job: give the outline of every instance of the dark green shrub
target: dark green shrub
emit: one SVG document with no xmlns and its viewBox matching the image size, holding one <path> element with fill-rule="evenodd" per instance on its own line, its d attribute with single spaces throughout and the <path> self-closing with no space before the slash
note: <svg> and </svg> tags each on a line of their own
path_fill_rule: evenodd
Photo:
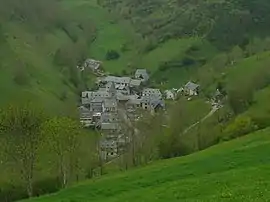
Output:
<svg viewBox="0 0 270 202">
<path fill-rule="evenodd" d="M 115 60 L 119 58 L 120 56 L 120 55 L 117 51 L 113 50 L 109 50 L 108 52 L 107 50 L 106 57 L 105 55 L 106 60 Z"/>
<path fill-rule="evenodd" d="M 192 58 L 188 56 L 187 56 L 183 58 L 182 61 L 182 65 L 185 66 L 190 66 L 196 64 L 196 60 L 195 60 Z"/>
</svg>

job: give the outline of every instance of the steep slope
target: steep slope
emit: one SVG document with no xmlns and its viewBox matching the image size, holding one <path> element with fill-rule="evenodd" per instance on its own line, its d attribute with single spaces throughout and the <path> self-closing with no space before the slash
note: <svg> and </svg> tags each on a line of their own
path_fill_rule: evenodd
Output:
<svg viewBox="0 0 270 202">
<path fill-rule="evenodd" d="M 260 35 L 269 34 L 269 28 L 267 28 L 270 18 L 268 11 L 270 5 L 269 1 L 263 0 L 258 1 L 252 0 L 234 0 L 224 1 L 220 0 L 214 1 L 199 1 L 195 0 L 191 1 L 169 0 L 147 0 L 143 1 L 139 0 L 117 0 L 113 1 L 107 0 L 100 0 L 101 4 L 110 9 L 119 13 L 125 18 L 130 20 L 133 24 L 138 32 L 153 42 L 160 43 L 173 38 L 197 36 L 204 37 L 222 49 L 232 45 L 246 43 L 246 39 L 255 35 Z"/>
<path fill-rule="evenodd" d="M 81 184 L 77 186 L 61 191 L 54 195 L 28 200 L 25 201 L 37 201 L 41 202 L 52 201 L 74 201 L 78 202 L 97 201 L 177 201 L 181 200 L 188 201 L 225 201 L 229 200 L 236 201 L 265 201 L 270 197 L 269 192 L 270 187 L 269 180 L 269 170 L 270 166 L 269 151 L 269 136 L 270 130 L 266 129 L 236 140 L 218 145 L 204 151 L 189 156 L 157 162 L 144 168 L 138 169 L 112 176 L 108 176 Z"/>
<path fill-rule="evenodd" d="M 0 78 L 1 82 L 0 91 L 1 95 L 0 104 L 4 105 L 10 102 L 22 101 L 22 98 L 34 100 L 51 107 L 56 107 L 52 111 L 69 102 L 75 103 L 77 88 L 81 85 L 80 76 L 76 69 L 76 65 L 89 51 L 87 46 L 91 41 L 95 35 L 94 27 L 91 22 L 85 23 L 85 21 L 70 13 L 61 8 L 57 1 L 52 0 L 44 2 L 40 1 L 25 0 L 18 2 L 12 0 L 8 2 L 4 1 L 0 1 L 1 16 L 0 25 L 0 67 L 1 71 Z M 62 55 L 56 53 L 62 51 Z M 65 62 L 60 65 L 60 61 Z M 46 10 L 50 11 L 49 15 Z"/>
</svg>

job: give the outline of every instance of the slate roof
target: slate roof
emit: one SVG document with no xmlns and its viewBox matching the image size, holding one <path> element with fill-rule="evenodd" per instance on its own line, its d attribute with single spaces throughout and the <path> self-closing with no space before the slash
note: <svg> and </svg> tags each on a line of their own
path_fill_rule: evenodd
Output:
<svg viewBox="0 0 270 202">
<path fill-rule="evenodd" d="M 110 113 L 102 113 L 101 118 L 101 122 L 104 123 L 109 123 L 117 121 L 118 118 L 116 114 Z"/>
<path fill-rule="evenodd" d="M 163 108 L 165 108 L 165 104 L 164 100 L 160 100 L 156 99 L 155 100 L 151 100 L 150 103 L 151 107 L 154 109 L 159 105 Z"/>
<path fill-rule="evenodd" d="M 140 99 L 135 99 L 137 98 L 128 100 L 127 104 L 134 105 L 139 105 L 140 104 L 142 100 Z"/>
<path fill-rule="evenodd" d="M 85 67 L 89 67 L 94 70 L 96 70 L 100 67 L 101 63 L 100 61 L 95 60 L 91 59 L 87 59 L 84 64 Z"/>
<path fill-rule="evenodd" d="M 143 90 L 143 96 L 150 97 L 160 97 L 161 98 L 162 97 L 162 93 L 161 93 L 160 89 L 146 88 Z"/>
<path fill-rule="evenodd" d="M 104 102 L 104 107 L 108 108 L 117 107 L 117 100 L 115 99 L 105 99 Z"/>
<path fill-rule="evenodd" d="M 144 80 L 148 80 L 149 78 L 149 76 L 146 69 L 137 69 L 135 73 L 135 77 L 137 78 L 141 76 Z"/>
<path fill-rule="evenodd" d="M 140 86 L 142 82 L 141 80 L 136 79 L 132 79 L 130 83 L 131 86 L 136 87 Z"/>
<path fill-rule="evenodd" d="M 104 97 L 102 98 L 110 97 L 110 96 L 109 92 L 101 90 L 97 91 L 86 91 L 82 92 L 82 98 L 85 98 L 92 99 L 96 97 Z"/>
<path fill-rule="evenodd" d="M 118 124 L 116 123 L 102 123 L 101 125 L 101 129 L 104 130 L 117 130 L 118 128 Z"/>
<path fill-rule="evenodd" d="M 117 95 L 117 100 L 122 101 L 126 101 L 130 99 L 130 96 L 128 95 L 123 95 L 122 93 L 118 92 Z"/>
<path fill-rule="evenodd" d="M 103 97 L 96 97 L 92 99 L 91 102 L 92 103 L 101 103 L 105 100 L 104 99 Z"/>
<path fill-rule="evenodd" d="M 117 147 L 117 142 L 113 140 L 102 140 L 100 143 L 101 147 L 106 148 Z"/>
<path fill-rule="evenodd" d="M 192 82 L 188 82 L 185 86 L 186 89 L 194 91 L 195 90 L 200 86 Z"/>
<path fill-rule="evenodd" d="M 129 84 L 131 80 L 131 78 L 129 77 L 120 77 L 112 76 L 108 76 L 106 77 L 105 77 L 104 81 L 108 82 L 121 83 Z"/>
<path fill-rule="evenodd" d="M 81 119 L 86 118 L 92 118 L 93 114 L 90 110 L 83 106 L 79 106 L 81 107 L 78 107 L 80 115 L 80 117 Z"/>
</svg>

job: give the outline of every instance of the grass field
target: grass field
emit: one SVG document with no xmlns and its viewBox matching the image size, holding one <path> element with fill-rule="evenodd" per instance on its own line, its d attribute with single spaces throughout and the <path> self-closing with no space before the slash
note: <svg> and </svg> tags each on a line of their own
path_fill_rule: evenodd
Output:
<svg viewBox="0 0 270 202">
<path fill-rule="evenodd" d="M 0 100 L 0 104 L 4 105 L 10 102 L 16 102 L 19 98 L 21 102 L 23 97 L 25 99 L 31 98 L 31 100 L 35 100 L 42 103 L 44 105 L 57 107 L 53 111 L 63 104 L 59 99 L 59 95 L 65 91 L 71 102 L 74 102 L 74 94 L 70 92 L 70 88 L 63 84 L 63 77 L 52 63 L 52 58 L 50 53 L 55 51 L 55 48 L 61 43 L 58 39 L 58 33 L 47 34 L 43 39 L 38 42 L 35 39 L 35 34 L 28 32 L 26 27 L 19 24 L 12 23 L 4 25 L 5 27 L 7 38 L 5 53 L 1 56 L 1 83 L 0 92 L 6 96 L 1 96 Z M 28 83 L 25 85 L 19 85 L 14 82 L 14 74 L 20 67 L 21 63 L 17 63 L 19 59 L 21 61 L 26 65 L 24 72 L 28 75 Z M 41 49 L 38 47 L 44 47 Z M 58 41 L 58 44 L 55 42 Z"/>
<path fill-rule="evenodd" d="M 48 202 L 46 201 L 63 202 L 87 202 L 93 201 L 97 202 L 108 201 L 176 201 L 214 201 L 267 201 L 270 196 L 270 184 L 269 180 L 270 172 L 270 163 L 269 150 L 270 138 L 269 139 L 270 129 L 266 129 L 235 140 L 218 145 L 211 148 L 189 156 L 161 161 L 140 169 L 136 169 L 128 172 L 114 175 L 110 175 L 91 181 L 82 183 L 53 195 L 29 200 L 26 202 Z"/>
</svg>

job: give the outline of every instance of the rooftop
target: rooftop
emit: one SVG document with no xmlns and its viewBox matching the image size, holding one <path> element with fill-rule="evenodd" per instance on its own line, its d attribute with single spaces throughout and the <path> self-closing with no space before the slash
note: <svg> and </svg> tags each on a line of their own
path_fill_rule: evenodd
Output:
<svg viewBox="0 0 270 202">
<path fill-rule="evenodd" d="M 108 82 L 121 83 L 129 84 L 131 80 L 131 78 L 129 77 L 120 77 L 112 76 L 108 76 L 106 77 L 105 77 L 104 81 Z"/>
<path fill-rule="evenodd" d="M 117 100 L 112 98 L 113 99 L 105 99 L 104 101 L 104 105 L 106 108 L 110 108 L 117 107 Z"/>
<path fill-rule="evenodd" d="M 149 97 L 161 97 L 162 95 L 161 91 L 159 90 L 161 89 L 146 88 L 145 88 L 142 93 L 143 93 L 143 97 L 146 97 L 144 96 Z"/>
<path fill-rule="evenodd" d="M 118 124 L 116 123 L 102 123 L 101 125 L 101 129 L 104 130 L 117 130 L 118 128 Z"/>
<path fill-rule="evenodd" d="M 188 82 L 185 86 L 186 89 L 193 90 L 195 90 L 200 86 L 192 82 Z"/>
<path fill-rule="evenodd" d="M 146 80 L 149 79 L 149 76 L 146 69 L 137 69 L 135 73 L 135 77 L 137 77 L 137 78 L 141 76 L 142 78 Z"/>
<path fill-rule="evenodd" d="M 132 79 L 130 83 L 130 85 L 136 87 L 141 85 L 142 81 L 137 79 Z"/>
<path fill-rule="evenodd" d="M 87 67 L 89 67 L 95 70 L 99 68 L 101 63 L 102 62 L 92 59 L 87 59 L 85 62 L 84 66 Z"/>
</svg>

